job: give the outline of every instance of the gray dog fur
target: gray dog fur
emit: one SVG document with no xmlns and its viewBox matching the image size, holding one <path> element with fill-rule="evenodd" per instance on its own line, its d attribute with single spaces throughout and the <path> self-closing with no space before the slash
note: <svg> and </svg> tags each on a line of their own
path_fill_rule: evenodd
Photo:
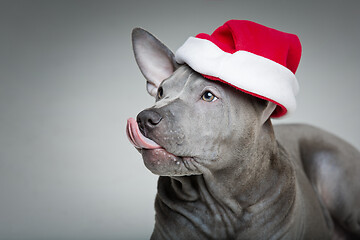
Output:
<svg viewBox="0 0 360 240">
<path fill-rule="evenodd" d="M 219 82 L 207 80 L 187 66 L 177 64 L 171 51 L 152 35 L 144 30 L 137 28 L 132 32 L 133 48 L 135 57 L 141 71 L 147 80 L 147 91 L 156 98 L 155 106 L 142 111 L 136 118 L 143 135 L 153 140 L 165 150 L 151 149 L 140 149 L 146 167 L 155 174 L 160 175 L 158 182 L 158 191 L 155 202 L 156 220 L 154 229 L 151 239 L 351 239 L 360 237 L 360 153 L 349 144 L 331 134 L 312 126 L 296 124 L 273 126 L 269 117 L 273 108 L 269 102 L 251 96 Z M 209 90 L 216 97 L 215 101 L 208 102 L 202 99 L 203 94 Z M 157 94 L 159 87 L 162 94 Z"/>
</svg>

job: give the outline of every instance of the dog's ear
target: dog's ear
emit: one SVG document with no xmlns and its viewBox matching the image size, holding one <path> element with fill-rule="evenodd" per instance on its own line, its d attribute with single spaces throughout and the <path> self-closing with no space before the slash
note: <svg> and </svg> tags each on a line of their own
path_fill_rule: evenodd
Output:
<svg viewBox="0 0 360 240">
<path fill-rule="evenodd" d="M 254 101 L 256 108 L 259 114 L 259 120 L 261 125 L 263 125 L 270 117 L 274 111 L 277 106 L 276 104 L 270 101 L 260 98 L 252 96 L 251 96 Z"/>
<path fill-rule="evenodd" d="M 168 48 L 151 34 L 148 32 L 140 28 L 135 28 L 132 32 L 132 41 L 133 49 L 136 61 L 142 73 L 147 81 L 147 90 L 149 94 L 155 97 L 157 93 L 157 89 L 162 81 L 167 78 L 175 71 L 178 66 L 175 60 L 174 55 Z"/>
<path fill-rule="evenodd" d="M 261 119 L 261 124 L 263 124 L 268 120 L 275 109 L 277 105 L 275 103 L 268 101 L 266 101 L 266 106 L 262 113 L 261 117 L 260 121 Z"/>
</svg>

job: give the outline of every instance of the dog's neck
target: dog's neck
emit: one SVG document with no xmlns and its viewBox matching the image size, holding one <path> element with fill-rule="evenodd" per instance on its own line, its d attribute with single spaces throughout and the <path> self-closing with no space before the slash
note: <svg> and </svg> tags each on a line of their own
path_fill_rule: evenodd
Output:
<svg viewBox="0 0 360 240">
<path fill-rule="evenodd" d="M 203 172 L 204 178 L 208 185 L 209 189 L 213 192 L 214 196 L 219 196 L 219 201 L 227 195 L 228 206 L 235 213 L 242 214 L 242 210 L 254 205 L 263 199 L 270 193 L 272 188 L 290 188 L 282 183 L 289 183 L 292 175 L 291 168 L 286 160 L 285 152 L 278 144 L 276 140 L 271 122 L 269 120 L 255 135 L 251 145 L 244 148 L 239 144 L 239 149 L 233 149 L 242 155 L 237 154 L 237 159 L 227 160 L 222 158 L 222 161 L 226 161 L 233 164 L 218 171 L 211 171 Z M 229 154 L 231 158 L 236 154 Z"/>
<path fill-rule="evenodd" d="M 232 160 L 233 165 L 218 171 L 204 170 L 202 175 L 196 176 L 174 177 L 160 177 L 158 187 L 158 195 L 156 201 L 157 221 L 154 234 L 163 226 L 179 228 L 179 224 L 189 221 L 194 229 L 199 231 L 207 238 L 228 238 L 240 233 L 255 235 L 259 234 L 258 227 L 256 221 L 261 221 L 261 225 L 268 221 L 272 224 L 268 229 L 274 230 L 278 222 L 273 219 L 283 220 L 293 209 L 295 195 L 294 178 L 292 169 L 288 164 L 286 154 L 276 142 L 270 120 L 259 133 L 254 142 L 252 148 L 248 148 L 240 158 Z M 181 220 L 173 224 L 161 224 L 163 220 L 161 212 L 163 208 L 171 209 L 174 218 L 181 216 Z M 162 228 L 163 233 L 171 234 L 174 229 L 166 231 Z M 215 231 L 219 236 L 213 236 Z M 267 234 L 265 230 L 260 234 Z"/>
</svg>

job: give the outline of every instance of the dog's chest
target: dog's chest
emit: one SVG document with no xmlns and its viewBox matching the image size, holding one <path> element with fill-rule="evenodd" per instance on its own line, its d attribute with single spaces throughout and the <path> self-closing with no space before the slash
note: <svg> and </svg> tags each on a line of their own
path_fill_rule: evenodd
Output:
<svg viewBox="0 0 360 240">
<path fill-rule="evenodd" d="M 204 185 L 204 182 L 198 177 L 186 177 L 186 180 L 182 179 L 182 183 L 166 177 L 160 177 L 158 185 L 158 194 L 155 201 L 156 218 L 155 231 L 162 233 L 162 238 L 171 239 L 194 239 L 194 235 L 198 237 L 195 239 L 234 239 L 237 227 L 238 219 L 230 210 L 220 204 L 213 198 Z M 192 189 L 189 189 L 189 184 L 191 184 Z"/>
</svg>

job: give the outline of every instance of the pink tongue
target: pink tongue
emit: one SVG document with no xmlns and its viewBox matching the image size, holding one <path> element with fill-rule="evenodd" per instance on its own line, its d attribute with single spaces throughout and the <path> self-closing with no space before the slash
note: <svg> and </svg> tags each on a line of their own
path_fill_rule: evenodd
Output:
<svg viewBox="0 0 360 240">
<path fill-rule="evenodd" d="M 150 139 L 146 138 L 140 131 L 137 123 L 135 119 L 131 118 L 130 117 L 127 121 L 127 123 L 126 132 L 129 140 L 136 148 L 143 149 L 141 148 L 148 149 L 152 149 L 161 148 L 161 146 L 160 146 Z"/>
</svg>

